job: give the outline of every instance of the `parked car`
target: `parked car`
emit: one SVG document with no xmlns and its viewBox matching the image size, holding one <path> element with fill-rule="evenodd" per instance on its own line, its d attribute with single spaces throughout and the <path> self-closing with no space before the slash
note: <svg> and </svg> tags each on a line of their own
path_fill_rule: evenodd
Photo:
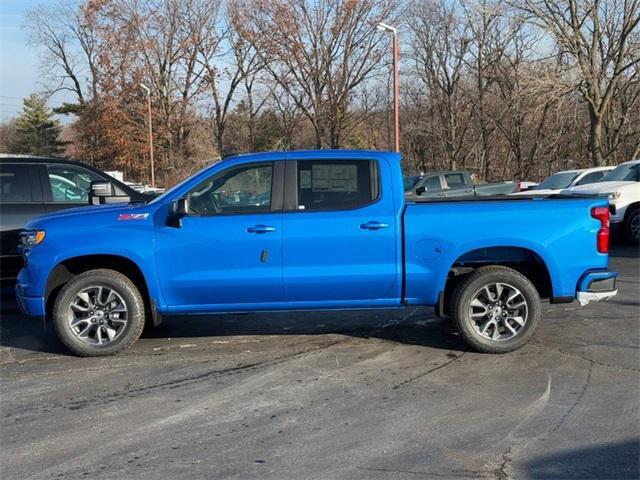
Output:
<svg viewBox="0 0 640 480">
<path fill-rule="evenodd" d="M 423 175 L 412 175 L 410 176 L 405 176 L 403 180 L 404 191 L 406 192 L 409 191 L 413 189 L 419 180 L 420 181 L 423 177 Z"/>
<path fill-rule="evenodd" d="M 139 194 L 120 182 L 91 166 L 78 162 L 56 158 L 1 154 L 0 159 L 0 227 L 0 264 L 1 280 L 3 284 L 14 282 L 22 263 L 21 257 L 18 253 L 19 233 L 23 225 L 31 218 L 60 210 L 88 204 L 90 185 L 92 181 L 110 181 L 129 194 L 131 201 L 146 201 L 149 197 Z"/>
<path fill-rule="evenodd" d="M 578 186 L 562 191 L 562 194 L 575 196 L 586 195 L 595 195 L 607 198 L 610 203 L 611 223 L 612 229 L 618 230 L 624 234 L 628 240 L 638 243 L 640 239 L 640 159 L 621 164 L 598 181 L 588 185 Z"/>
<path fill-rule="evenodd" d="M 514 193 L 514 195 L 543 196 L 551 195 L 559 193 L 563 190 L 570 187 L 591 184 L 600 180 L 610 171 L 615 167 L 600 167 L 585 169 L 568 170 L 558 172 L 548 177 L 536 186 L 526 190 Z"/>
<path fill-rule="evenodd" d="M 498 182 L 475 185 L 471 176 L 468 171 L 446 171 L 442 172 L 431 172 L 424 174 L 422 179 L 417 182 L 410 192 L 407 193 L 409 200 L 475 196 L 504 195 L 514 192 L 517 188 L 517 184 L 512 181 Z"/>
<path fill-rule="evenodd" d="M 123 350 L 140 336 L 147 313 L 156 325 L 163 315 L 268 310 L 386 308 L 416 305 L 434 306 L 439 315 L 449 314 L 470 346 L 482 352 L 503 353 L 519 348 L 529 340 L 541 315 L 541 296 L 555 303 L 579 300 L 582 304 L 615 296 L 616 273 L 608 271 L 608 200 L 589 198 L 534 199 L 511 197 L 460 198 L 441 201 L 405 202 L 400 157 L 396 153 L 327 150 L 241 155 L 208 167 L 147 204 L 121 204 L 82 208 L 31 220 L 21 235 L 25 264 L 19 275 L 16 292 L 21 310 L 29 316 L 51 318 L 61 341 L 79 355 L 109 355 Z M 232 185 L 270 198 L 266 204 L 221 204 L 216 197 Z M 508 225 L 505 229 L 486 225 Z"/>
</svg>

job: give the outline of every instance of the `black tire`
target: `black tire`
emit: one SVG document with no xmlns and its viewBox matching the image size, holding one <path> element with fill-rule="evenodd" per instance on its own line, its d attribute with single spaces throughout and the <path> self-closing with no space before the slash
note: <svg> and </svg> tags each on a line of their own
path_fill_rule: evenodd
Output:
<svg viewBox="0 0 640 480">
<path fill-rule="evenodd" d="M 106 356 L 118 353 L 132 345 L 141 335 L 145 322 L 145 313 L 144 302 L 137 288 L 128 277 L 116 271 L 105 269 L 97 269 L 85 272 L 75 277 L 62 288 L 54 302 L 53 311 L 53 321 L 56 333 L 65 346 L 75 353 L 81 356 Z M 70 325 L 68 319 L 68 314 L 72 300 L 83 290 L 95 286 L 106 287 L 116 292 L 123 300 L 127 309 L 127 322 L 113 340 L 100 345 L 88 343 L 79 338 Z"/>
<path fill-rule="evenodd" d="M 497 354 L 506 353 L 516 350 L 526 344 L 533 333 L 539 321 L 541 310 L 541 302 L 540 297 L 535 287 L 527 277 L 512 269 L 501 266 L 489 266 L 478 268 L 457 286 L 453 294 L 451 305 L 453 317 L 460 333 L 470 347 L 480 352 Z M 515 335 L 510 338 L 502 340 L 494 340 L 484 337 L 475 328 L 475 323 L 471 317 L 471 303 L 476 295 L 483 287 L 495 283 L 504 283 L 516 288 L 520 291 L 526 302 L 527 316 L 524 322 Z"/>
<path fill-rule="evenodd" d="M 626 238 L 629 242 L 637 244 L 640 243 L 640 237 L 634 234 L 632 230 L 632 226 L 634 222 L 638 222 L 640 217 L 640 207 L 636 206 L 630 206 L 628 211 L 625 216 L 624 223 L 624 233 Z"/>
</svg>

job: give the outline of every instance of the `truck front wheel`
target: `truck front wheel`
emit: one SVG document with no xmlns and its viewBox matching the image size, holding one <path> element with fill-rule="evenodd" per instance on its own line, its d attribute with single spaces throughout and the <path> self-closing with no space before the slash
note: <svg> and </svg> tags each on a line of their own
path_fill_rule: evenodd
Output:
<svg viewBox="0 0 640 480">
<path fill-rule="evenodd" d="M 457 286 L 452 299 L 452 312 L 459 331 L 468 344 L 477 351 L 488 353 L 505 353 L 513 351 L 526 344 L 533 333 L 540 317 L 541 303 L 539 295 L 534 285 L 525 276 L 510 268 L 499 266 L 480 267 Z"/>
<path fill-rule="evenodd" d="M 97 269 L 85 272 L 75 277 L 64 286 L 55 300 L 53 311 L 53 320 L 56 332 L 61 341 L 71 350 L 80 356 L 103 356 L 117 353 L 133 344 L 141 335 L 144 325 L 144 302 L 137 288 L 129 278 L 115 270 Z"/>
</svg>

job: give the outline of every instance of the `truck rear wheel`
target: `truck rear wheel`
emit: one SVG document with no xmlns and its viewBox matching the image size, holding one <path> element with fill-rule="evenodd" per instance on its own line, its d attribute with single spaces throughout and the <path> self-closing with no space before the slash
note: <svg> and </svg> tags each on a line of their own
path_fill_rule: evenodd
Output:
<svg viewBox="0 0 640 480">
<path fill-rule="evenodd" d="M 452 313 L 459 331 L 467 343 L 477 351 L 488 353 L 507 353 L 515 350 L 526 344 L 533 333 L 540 317 L 541 303 L 539 295 L 534 285 L 525 276 L 510 268 L 499 266 L 480 267 L 457 286 L 452 298 Z"/>
<path fill-rule="evenodd" d="M 144 326 L 144 302 L 136 286 L 124 275 L 116 271 L 104 269 L 98 269 L 85 272 L 75 277 L 64 286 L 55 300 L 53 311 L 53 320 L 56 332 L 61 341 L 71 350 L 80 356 L 103 356 L 115 354 L 130 346 L 140 337 Z"/>
</svg>

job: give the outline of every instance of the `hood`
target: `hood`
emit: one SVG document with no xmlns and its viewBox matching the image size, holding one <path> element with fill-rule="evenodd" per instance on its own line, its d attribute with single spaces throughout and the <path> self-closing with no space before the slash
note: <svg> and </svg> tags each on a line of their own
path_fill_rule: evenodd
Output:
<svg viewBox="0 0 640 480">
<path fill-rule="evenodd" d="M 632 181 L 611 181 L 607 182 L 598 182 L 569 188 L 562 191 L 563 194 L 572 195 L 598 195 L 612 193 L 622 188 L 629 187 L 629 186 L 638 185 L 638 182 Z"/>
<path fill-rule="evenodd" d="M 124 203 L 116 203 L 96 206 L 90 205 L 75 208 L 67 209 L 37 217 L 31 220 L 25 224 L 24 229 L 43 229 L 50 224 L 66 220 L 73 221 L 82 217 L 82 221 L 89 223 L 95 219 L 104 218 L 105 215 L 116 220 L 120 214 L 141 213 L 146 213 L 150 211 L 147 204 L 135 203 L 130 204 Z"/>
</svg>

